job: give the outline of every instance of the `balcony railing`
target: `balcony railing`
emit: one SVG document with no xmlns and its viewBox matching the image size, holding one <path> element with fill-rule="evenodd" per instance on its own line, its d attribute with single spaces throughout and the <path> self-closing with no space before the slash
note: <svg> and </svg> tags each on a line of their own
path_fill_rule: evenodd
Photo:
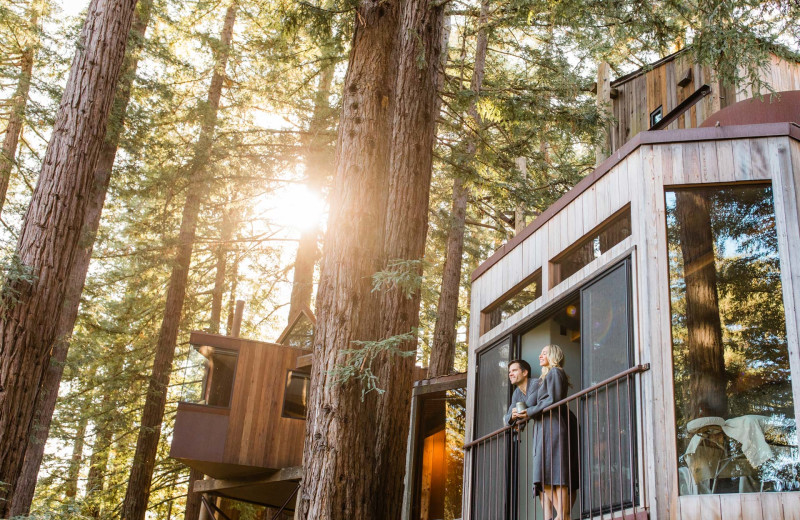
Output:
<svg viewBox="0 0 800 520">
<path fill-rule="evenodd" d="M 645 491 L 644 472 L 639 470 L 640 457 L 636 418 L 641 416 L 641 393 L 640 374 L 650 369 L 647 364 L 636 366 L 578 392 L 554 404 L 523 423 L 504 427 L 465 445 L 471 456 L 471 519 L 476 520 L 549 520 L 555 516 L 555 511 L 543 511 L 540 498 L 534 497 L 533 486 L 534 473 L 538 473 L 546 485 L 550 482 L 572 483 L 573 490 L 567 499 L 571 505 L 571 518 L 619 518 L 639 520 L 647 516 L 640 490 Z M 548 424 L 551 432 L 558 423 L 566 432 L 566 437 L 562 437 L 562 446 L 567 447 L 567 465 L 550 448 Z M 538 444 L 543 446 L 538 468 L 534 468 L 534 452 Z"/>
</svg>

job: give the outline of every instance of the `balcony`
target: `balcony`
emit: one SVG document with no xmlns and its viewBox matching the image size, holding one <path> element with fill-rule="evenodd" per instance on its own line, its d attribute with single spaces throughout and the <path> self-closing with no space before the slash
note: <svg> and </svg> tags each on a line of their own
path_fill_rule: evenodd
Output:
<svg viewBox="0 0 800 520">
<path fill-rule="evenodd" d="M 637 423 L 641 415 L 640 374 L 649 369 L 649 365 L 639 365 L 582 390 L 544 410 L 534 422 L 504 427 L 465 445 L 471 464 L 470 518 L 477 520 L 547 520 L 553 518 L 553 511 L 544 512 L 540 500 L 533 496 L 532 488 L 534 436 L 545 418 L 553 422 L 564 418 L 569 430 L 570 443 L 567 481 L 578 481 L 578 487 L 571 495 L 572 502 L 570 518 L 619 518 L 627 520 L 646 520 L 649 516 L 644 504 L 645 484 Z M 554 463 L 548 472 L 559 471 Z M 548 452 L 540 460 L 550 460 Z M 571 472 L 577 466 L 577 479 Z M 548 477 L 542 465 L 540 472 Z M 575 417 L 567 421 L 567 414 Z"/>
</svg>

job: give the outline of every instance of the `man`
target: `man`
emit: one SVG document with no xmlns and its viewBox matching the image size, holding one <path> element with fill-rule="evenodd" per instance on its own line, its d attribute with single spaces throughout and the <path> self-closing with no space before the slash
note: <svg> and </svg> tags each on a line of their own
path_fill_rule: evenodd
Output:
<svg viewBox="0 0 800 520">
<path fill-rule="evenodd" d="M 513 359 L 508 364 L 508 373 L 510 383 L 516 387 L 514 391 L 508 412 L 504 417 L 505 424 L 524 423 L 528 416 L 527 410 L 533 406 L 532 400 L 535 399 L 536 393 L 539 383 L 539 379 L 530 379 L 531 368 L 530 364 L 524 360 L 520 359 Z M 516 409 L 516 403 L 524 402 L 526 410 L 519 412 Z"/>
</svg>

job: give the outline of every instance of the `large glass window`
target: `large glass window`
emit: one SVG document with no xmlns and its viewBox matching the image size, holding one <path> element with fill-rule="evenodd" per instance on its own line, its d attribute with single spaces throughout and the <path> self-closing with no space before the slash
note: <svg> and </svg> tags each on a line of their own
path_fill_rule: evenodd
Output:
<svg viewBox="0 0 800 520">
<path fill-rule="evenodd" d="M 307 412 L 307 403 L 310 392 L 310 374 L 304 372 L 293 370 L 287 371 L 282 414 L 283 417 L 298 419 L 305 419 Z"/>
<path fill-rule="evenodd" d="M 194 346 L 189 350 L 189 355 L 182 370 L 183 374 L 183 382 L 181 392 L 181 401 L 214 406 L 226 407 L 230 406 L 238 356 L 238 351 L 206 346 Z"/>
<path fill-rule="evenodd" d="M 628 206 L 610 218 L 594 231 L 585 236 L 551 261 L 551 288 L 571 276 L 619 243 L 631 235 L 631 217 L 630 206 Z"/>
<path fill-rule="evenodd" d="M 473 497 L 475 512 L 474 517 L 486 520 L 500 520 L 506 517 L 508 503 L 507 484 L 509 461 L 507 456 L 510 452 L 510 435 L 500 435 L 483 442 L 473 450 L 473 489 L 481 490 L 480 497 L 474 492 Z M 476 400 L 477 409 L 474 439 L 484 436 L 504 427 L 503 417 L 509 405 L 510 389 L 508 378 L 508 362 L 511 358 L 511 340 L 508 339 L 478 354 L 477 362 L 478 366 Z"/>
<path fill-rule="evenodd" d="M 633 414 L 634 390 L 630 379 L 624 379 L 614 384 L 601 387 L 585 396 L 580 403 L 580 422 L 583 426 L 582 441 L 581 507 L 595 514 L 602 514 L 633 503 L 636 494 L 635 475 L 635 419 Z M 630 283 L 630 260 L 626 261 L 581 290 L 581 310 L 582 388 L 589 388 L 617 375 L 632 366 Z"/>
<path fill-rule="evenodd" d="M 788 353 L 772 190 L 768 184 L 678 189 L 667 191 L 666 198 L 677 439 L 680 494 L 792 491 L 800 490 L 800 468 Z"/>
<path fill-rule="evenodd" d="M 521 283 L 507 294 L 503 296 L 497 301 L 482 311 L 481 318 L 481 333 L 484 334 L 498 325 L 519 311 L 542 295 L 542 278 L 541 269 L 538 269 Z"/>
</svg>

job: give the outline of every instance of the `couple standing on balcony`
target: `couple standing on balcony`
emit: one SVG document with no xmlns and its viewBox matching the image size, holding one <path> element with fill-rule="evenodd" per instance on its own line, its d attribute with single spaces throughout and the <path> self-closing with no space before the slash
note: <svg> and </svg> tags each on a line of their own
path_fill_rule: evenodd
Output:
<svg viewBox="0 0 800 520">
<path fill-rule="evenodd" d="M 564 353 L 558 345 L 547 345 L 538 357 L 542 375 L 536 379 L 530 378 L 531 368 L 529 363 L 520 359 L 510 361 L 508 365 L 509 380 L 515 387 L 508 413 L 503 417 L 506 424 L 517 424 L 521 429 L 528 420 L 532 420 L 534 429 L 532 450 L 533 462 L 533 493 L 540 498 L 546 520 L 553 519 L 553 509 L 556 515 L 555 520 L 569 520 L 579 481 L 578 452 L 578 428 L 576 418 L 566 405 L 542 413 L 545 409 L 567 397 L 567 390 L 570 385 L 569 378 L 564 370 Z"/>
</svg>

